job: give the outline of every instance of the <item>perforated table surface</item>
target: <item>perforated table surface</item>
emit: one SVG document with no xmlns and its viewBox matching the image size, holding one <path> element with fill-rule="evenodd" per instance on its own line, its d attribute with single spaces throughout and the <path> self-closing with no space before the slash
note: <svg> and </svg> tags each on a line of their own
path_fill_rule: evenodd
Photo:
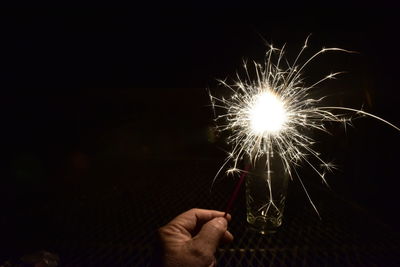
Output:
<svg viewBox="0 0 400 267">
<path fill-rule="evenodd" d="M 45 222 L 42 228 L 24 230 L 35 231 L 36 242 L 31 242 L 25 250 L 45 249 L 59 255 L 62 266 L 148 266 L 152 260 L 154 248 L 154 231 L 178 214 L 193 207 L 217 209 L 223 209 L 236 181 L 230 178 L 218 182 L 210 193 L 211 180 L 217 169 L 218 163 L 202 160 L 198 161 L 182 160 L 180 161 L 164 161 L 140 162 L 133 165 L 129 169 L 114 174 L 112 170 L 93 173 L 86 184 L 78 183 L 65 190 L 37 211 L 20 215 L 21 220 L 29 220 L 40 214 L 45 215 Z M 218 249 L 217 256 L 219 266 L 400 266 L 400 239 L 398 233 L 354 204 L 340 197 L 332 191 L 326 189 L 322 186 L 310 186 L 310 192 L 317 201 L 322 220 L 304 199 L 297 197 L 297 189 L 290 190 L 283 225 L 276 234 L 268 235 L 261 235 L 248 229 L 245 218 L 245 203 L 243 190 L 236 201 L 232 213 L 233 218 L 229 227 L 235 238 L 234 242 Z M 13 239 L 9 234 L 8 240 Z"/>
</svg>

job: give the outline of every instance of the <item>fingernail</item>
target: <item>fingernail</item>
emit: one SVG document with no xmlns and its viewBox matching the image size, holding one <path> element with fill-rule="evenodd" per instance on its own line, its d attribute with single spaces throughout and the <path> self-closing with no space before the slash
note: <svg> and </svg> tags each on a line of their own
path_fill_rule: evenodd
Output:
<svg viewBox="0 0 400 267">
<path fill-rule="evenodd" d="M 216 222 L 224 226 L 225 228 L 227 225 L 227 220 L 223 217 L 218 217 L 220 218 L 216 218 Z"/>
</svg>

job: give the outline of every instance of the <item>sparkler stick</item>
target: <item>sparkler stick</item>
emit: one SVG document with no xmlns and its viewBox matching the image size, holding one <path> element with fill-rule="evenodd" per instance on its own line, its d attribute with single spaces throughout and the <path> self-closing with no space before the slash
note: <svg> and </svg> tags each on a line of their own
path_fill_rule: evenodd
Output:
<svg viewBox="0 0 400 267">
<path fill-rule="evenodd" d="M 224 217 L 228 216 L 227 215 L 231 210 L 232 206 L 238 195 L 238 193 L 245 178 L 249 169 L 250 169 L 250 164 L 246 165 L 246 166 L 239 179 L 232 194 L 231 195 L 227 205 L 225 211 Z"/>
</svg>

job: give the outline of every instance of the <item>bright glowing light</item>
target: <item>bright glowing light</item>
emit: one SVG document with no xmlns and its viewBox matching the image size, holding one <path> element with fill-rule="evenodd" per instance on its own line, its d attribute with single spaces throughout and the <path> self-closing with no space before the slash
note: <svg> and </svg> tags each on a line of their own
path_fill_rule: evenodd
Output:
<svg viewBox="0 0 400 267">
<path fill-rule="evenodd" d="M 302 163 L 309 166 L 319 175 L 323 182 L 327 184 L 325 179 L 326 173 L 333 170 L 335 165 L 331 162 L 326 162 L 320 157 L 320 153 L 313 149 L 314 141 L 309 131 L 316 130 L 327 132 L 324 123 L 329 122 L 337 122 L 351 125 L 351 120 L 358 117 L 368 116 L 379 120 L 400 131 L 398 127 L 383 119 L 362 110 L 337 106 L 321 106 L 322 99 L 326 99 L 325 95 L 317 95 L 313 90 L 323 81 L 335 78 L 340 72 L 329 74 L 310 85 L 306 85 L 302 72 L 318 55 L 330 51 L 353 52 L 338 48 L 323 48 L 299 65 L 302 53 L 307 47 L 308 37 L 304 45 L 292 63 L 284 57 L 284 48 L 280 49 L 271 46 L 267 52 L 265 62 L 261 64 L 254 62 L 253 72 L 248 72 L 248 65 L 244 63 L 245 79 L 239 79 L 231 85 L 221 81 L 224 86 L 231 90 L 232 96 L 228 98 L 219 98 L 209 95 L 216 115 L 216 109 L 221 109 L 223 113 L 216 117 L 217 129 L 222 132 L 226 131 L 230 132 L 227 142 L 233 146 L 225 162 L 216 175 L 215 180 L 219 174 L 230 162 L 234 165 L 228 168 L 227 173 L 239 173 L 243 171 L 238 168 L 238 164 L 246 155 L 253 161 L 265 154 L 268 162 L 271 154 L 279 155 L 291 178 L 297 177 L 306 193 L 314 209 L 318 212 L 295 168 Z M 334 110 L 353 112 L 352 116 L 345 114 L 334 114 Z M 272 201 L 265 206 L 266 210 L 275 205 Z M 267 163 L 268 185 L 270 184 L 269 165 Z"/>
<path fill-rule="evenodd" d="M 286 111 L 283 103 L 277 96 L 270 92 L 266 91 L 254 97 L 254 102 L 249 110 L 249 114 L 250 126 L 253 132 L 257 134 L 261 135 L 265 133 L 270 133 L 272 134 L 281 130 L 287 118 Z"/>
</svg>

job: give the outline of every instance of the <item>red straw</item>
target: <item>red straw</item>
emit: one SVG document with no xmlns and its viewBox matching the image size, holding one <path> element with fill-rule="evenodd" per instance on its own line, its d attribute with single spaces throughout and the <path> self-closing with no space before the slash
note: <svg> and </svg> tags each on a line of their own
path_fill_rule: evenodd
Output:
<svg viewBox="0 0 400 267">
<path fill-rule="evenodd" d="M 231 210 L 233 204 L 236 199 L 241 186 L 245 178 L 250 167 L 250 164 L 249 164 L 245 166 L 245 170 L 242 173 L 238 182 L 237 183 L 235 188 L 229 200 L 226 208 L 225 211 L 224 217 L 228 216 L 227 215 Z"/>
</svg>

